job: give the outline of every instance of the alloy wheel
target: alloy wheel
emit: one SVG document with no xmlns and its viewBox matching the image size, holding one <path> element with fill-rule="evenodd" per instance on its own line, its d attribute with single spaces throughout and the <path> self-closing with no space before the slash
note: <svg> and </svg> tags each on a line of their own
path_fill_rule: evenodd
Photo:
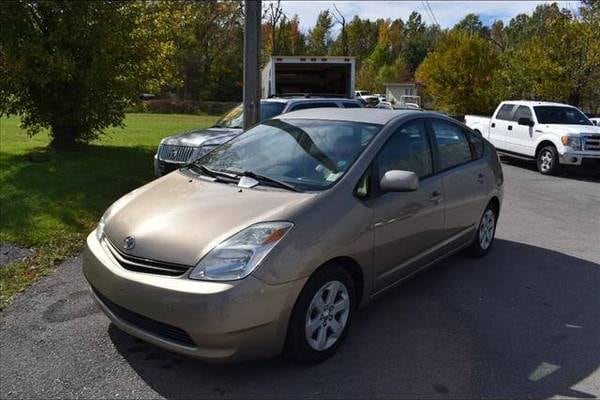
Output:
<svg viewBox="0 0 600 400">
<path fill-rule="evenodd" d="M 491 244 L 493 240 L 495 228 L 495 214 L 491 209 L 487 209 L 482 218 L 479 230 L 479 243 L 482 250 L 487 250 Z"/>
<path fill-rule="evenodd" d="M 309 345 L 312 349 L 319 351 L 325 350 L 333 346 L 342 335 L 346 327 L 350 311 L 350 300 L 348 290 L 342 282 L 335 280 L 326 283 L 316 292 L 309 305 L 306 316 L 305 329 L 306 338 Z"/>
</svg>

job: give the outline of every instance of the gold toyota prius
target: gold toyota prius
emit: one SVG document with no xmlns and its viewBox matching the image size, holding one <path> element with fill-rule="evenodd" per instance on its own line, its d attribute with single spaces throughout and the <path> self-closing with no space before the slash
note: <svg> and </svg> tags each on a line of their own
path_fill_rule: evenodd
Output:
<svg viewBox="0 0 600 400">
<path fill-rule="evenodd" d="M 375 109 L 314 109 L 289 113 L 261 123 L 190 164 L 119 198 L 106 212 L 88 238 L 83 268 L 95 300 L 116 326 L 136 337 L 173 351 L 208 361 L 223 362 L 269 357 L 284 353 L 303 364 L 321 361 L 336 352 L 347 334 L 355 311 L 375 297 L 454 252 L 467 248 L 474 256 L 483 256 L 492 246 L 503 195 L 503 174 L 494 146 L 462 124 L 437 113 Z"/>
</svg>

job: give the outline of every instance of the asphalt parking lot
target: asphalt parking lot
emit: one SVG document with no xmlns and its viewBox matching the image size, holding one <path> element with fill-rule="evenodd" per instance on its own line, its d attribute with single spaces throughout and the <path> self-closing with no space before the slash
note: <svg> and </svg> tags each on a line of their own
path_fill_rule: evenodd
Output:
<svg viewBox="0 0 600 400">
<path fill-rule="evenodd" d="M 171 354 L 128 336 L 114 327 L 92 302 L 81 272 L 80 258 L 69 259 L 56 273 L 33 286 L 3 312 L 0 327 L 0 398 L 206 398 L 300 398 L 304 397 L 343 398 L 468 398 L 491 397 L 515 398 L 568 397 L 592 398 L 600 396 L 600 180 L 584 176 L 543 177 L 526 164 L 503 164 L 506 178 L 505 199 L 493 250 L 486 258 L 474 260 L 459 254 L 410 281 L 358 313 L 347 341 L 335 357 L 317 366 L 303 367 L 278 359 L 227 366 L 210 365 Z"/>
</svg>

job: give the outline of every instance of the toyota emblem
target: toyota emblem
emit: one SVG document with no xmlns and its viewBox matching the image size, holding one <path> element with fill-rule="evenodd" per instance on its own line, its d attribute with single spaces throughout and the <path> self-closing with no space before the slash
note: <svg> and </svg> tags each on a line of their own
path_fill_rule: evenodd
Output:
<svg viewBox="0 0 600 400">
<path fill-rule="evenodd" d="M 133 236 L 127 236 L 123 241 L 123 248 L 126 250 L 130 250 L 134 248 L 135 246 L 135 237 Z"/>
</svg>

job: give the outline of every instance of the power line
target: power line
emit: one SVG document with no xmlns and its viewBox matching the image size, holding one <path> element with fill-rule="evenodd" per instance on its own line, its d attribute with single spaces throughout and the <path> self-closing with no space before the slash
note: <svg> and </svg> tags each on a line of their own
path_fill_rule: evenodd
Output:
<svg viewBox="0 0 600 400">
<path fill-rule="evenodd" d="M 433 10 L 430 5 L 428 0 L 424 0 L 426 5 L 428 9 L 431 13 L 435 22 L 438 26 L 441 26 L 438 19 L 437 18 Z"/>
</svg>

